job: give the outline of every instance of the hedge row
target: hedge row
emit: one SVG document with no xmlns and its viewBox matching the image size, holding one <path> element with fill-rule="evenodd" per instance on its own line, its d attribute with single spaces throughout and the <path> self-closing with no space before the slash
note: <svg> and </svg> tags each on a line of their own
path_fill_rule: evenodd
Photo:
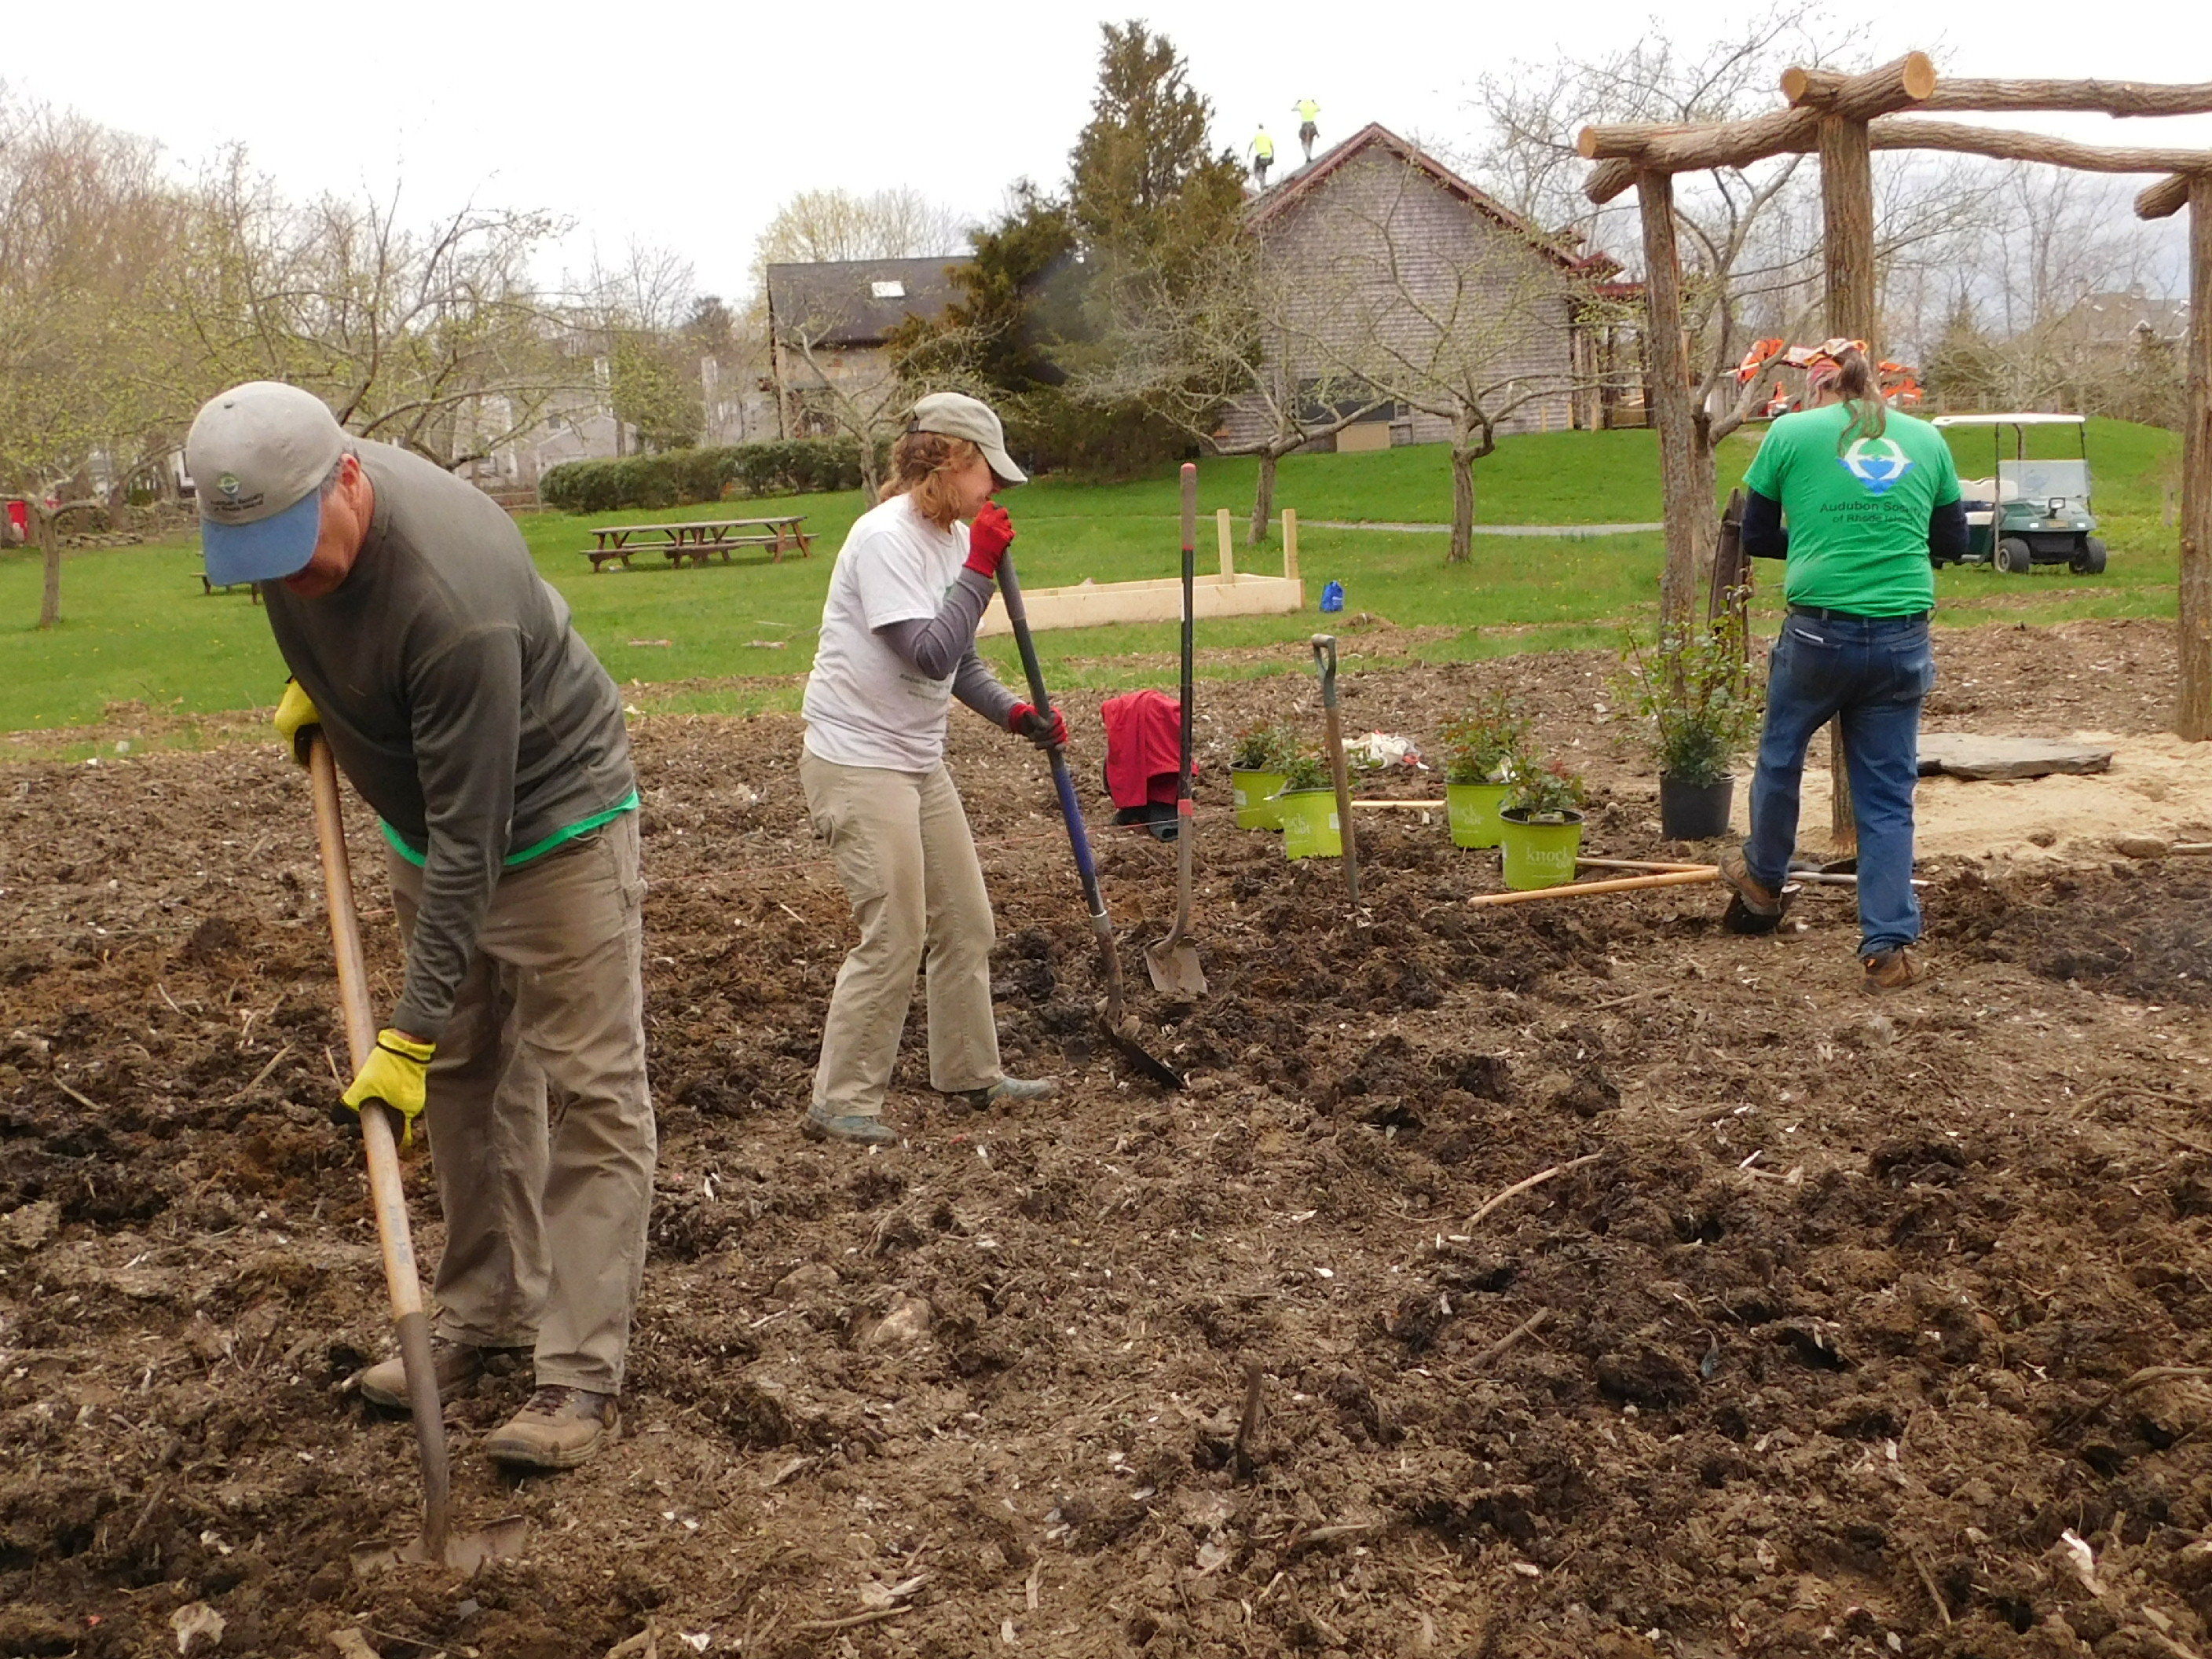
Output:
<svg viewBox="0 0 2212 1659">
<path fill-rule="evenodd" d="M 595 513 L 632 507 L 657 509 L 686 503 L 718 501 L 731 494 L 757 495 L 799 494 L 859 489 L 861 480 L 857 443 L 850 438 L 800 440 L 679 450 L 630 458 L 567 462 L 550 469 L 539 478 L 540 495 L 548 507 L 573 513 Z"/>
</svg>

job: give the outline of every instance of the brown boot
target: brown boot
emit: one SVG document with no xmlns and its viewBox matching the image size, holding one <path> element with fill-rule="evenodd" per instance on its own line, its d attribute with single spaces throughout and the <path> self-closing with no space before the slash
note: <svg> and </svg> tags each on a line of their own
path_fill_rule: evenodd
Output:
<svg viewBox="0 0 2212 1659">
<path fill-rule="evenodd" d="M 489 1349 L 434 1336 L 429 1346 L 441 1402 L 447 1401 L 484 1371 Z M 402 1357 L 395 1354 L 366 1369 L 358 1378 L 362 1396 L 379 1407 L 408 1411 L 410 1406 Z"/>
<path fill-rule="evenodd" d="M 1753 935 L 1773 933 L 1788 909 L 1796 890 L 1787 885 L 1778 890 L 1770 889 L 1750 874 L 1740 845 L 1723 851 L 1718 861 L 1719 879 L 1733 894 L 1723 919 L 1724 928 L 1735 934 Z"/>
<path fill-rule="evenodd" d="M 1877 951 L 1863 958 L 1865 989 L 1877 993 L 1906 988 L 1925 978 L 1926 969 L 1910 947 L 1901 945 Z"/>
<path fill-rule="evenodd" d="M 618 1437 L 620 1418 L 616 1396 L 566 1386 L 540 1386 L 528 1403 L 517 1414 L 485 1440 L 485 1454 L 498 1462 L 549 1470 L 574 1468 L 589 1459 L 600 1447 Z"/>
</svg>

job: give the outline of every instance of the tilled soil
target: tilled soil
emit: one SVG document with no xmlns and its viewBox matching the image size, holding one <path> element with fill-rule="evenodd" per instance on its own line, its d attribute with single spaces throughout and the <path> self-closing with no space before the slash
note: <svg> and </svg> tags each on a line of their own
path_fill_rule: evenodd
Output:
<svg viewBox="0 0 2212 1659">
<path fill-rule="evenodd" d="M 0 1655 L 302 1654 L 458 1655 L 890 1654 L 2201 1654 L 2212 1625 L 2212 1295 L 2203 1245 L 2212 1208 L 2212 865 L 2176 859 L 2010 876 L 1982 864 L 1927 869 L 1933 983 L 1878 1001 L 1859 990 L 1848 898 L 1808 894 L 1801 934 L 1731 938 L 1710 888 L 1470 910 L 1496 868 L 1413 813 L 1362 814 L 1364 913 L 1347 912 L 1338 866 L 1285 863 L 1276 838 L 1230 829 L 1224 775 L 1204 779 L 1196 934 L 1212 989 L 1183 1007 L 1152 996 L 1138 949 L 1172 914 L 1172 848 L 1102 829 L 1103 863 L 1146 1042 L 1190 1075 L 1176 1097 L 1127 1079 L 1093 1032 L 1094 952 L 1038 759 L 963 717 L 954 755 L 998 904 L 997 985 L 1009 1068 L 1058 1077 L 1061 1097 L 1018 1115 L 970 1115 L 928 1093 L 916 1006 L 893 1107 L 908 1141 L 873 1156 L 795 1134 L 848 919 L 832 874 L 805 834 L 792 720 L 644 722 L 649 1018 L 664 1148 L 622 1443 L 577 1473 L 515 1484 L 477 1450 L 529 1385 L 506 1364 L 450 1408 L 462 1517 L 531 1519 L 526 1553 L 465 1581 L 429 1568 L 354 1577 L 348 1547 L 410 1532 L 418 1497 L 411 1431 L 349 1390 L 386 1326 L 355 1142 L 325 1118 L 342 1048 L 303 784 L 270 744 L 0 774 Z M 2172 694 L 2166 629 L 2092 624 L 1944 637 L 1949 726 L 2026 732 L 2155 727 Z M 1600 785 L 1592 851 L 1659 856 L 1650 780 L 1599 719 L 1607 664 L 1560 656 L 1353 678 L 1347 721 L 1425 736 L 1476 687 L 1513 683 Z M 354 848 L 381 1005 L 395 989 L 396 943 L 368 814 L 354 808 Z M 1209 688 L 1208 732 L 1312 703 L 1310 681 Z M 421 1158 L 410 1164 L 419 1249 L 435 1253 L 436 1211 Z M 1094 776 L 1098 724 L 1073 722 Z"/>
</svg>

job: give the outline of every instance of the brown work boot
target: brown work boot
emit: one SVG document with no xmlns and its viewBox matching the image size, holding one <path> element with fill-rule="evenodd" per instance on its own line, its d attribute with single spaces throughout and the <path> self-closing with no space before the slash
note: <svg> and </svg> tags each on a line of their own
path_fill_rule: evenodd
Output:
<svg viewBox="0 0 2212 1659">
<path fill-rule="evenodd" d="M 1740 845 L 1723 851 L 1718 861 L 1719 880 L 1731 891 L 1731 900 L 1723 917 L 1723 927 L 1731 933 L 1747 936 L 1772 933 L 1784 916 L 1795 891 L 1787 886 L 1779 890 L 1768 888 L 1750 874 Z"/>
<path fill-rule="evenodd" d="M 1876 951 L 1863 958 L 1865 989 L 1875 993 L 1904 989 L 1924 979 L 1927 970 L 1911 948 L 1900 945 Z"/>
<path fill-rule="evenodd" d="M 483 1443 L 486 1454 L 498 1462 L 549 1470 L 574 1468 L 589 1459 L 604 1444 L 618 1437 L 620 1417 L 616 1396 L 568 1386 L 550 1385 L 539 1387 L 527 1405 Z"/>
<path fill-rule="evenodd" d="M 489 1349 L 433 1335 L 430 1346 L 440 1401 L 448 1401 L 484 1371 Z M 402 1357 L 396 1353 L 366 1369 L 358 1378 L 362 1396 L 379 1407 L 407 1411 L 411 1407 Z"/>
</svg>

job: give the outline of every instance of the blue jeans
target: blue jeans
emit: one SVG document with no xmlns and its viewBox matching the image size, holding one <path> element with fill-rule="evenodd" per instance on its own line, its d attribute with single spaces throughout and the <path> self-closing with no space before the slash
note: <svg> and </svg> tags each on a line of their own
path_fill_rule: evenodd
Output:
<svg viewBox="0 0 2212 1659">
<path fill-rule="evenodd" d="M 1917 940 L 1921 930 L 1919 907 L 1911 884 L 1918 724 L 1922 703 L 1936 678 L 1926 617 L 1826 619 L 1793 614 L 1787 618 L 1770 660 L 1767 702 L 1752 795 L 1752 833 L 1742 848 L 1750 875 L 1770 890 L 1782 885 L 1796 845 L 1802 769 L 1808 744 L 1832 717 L 1839 720 L 1858 831 L 1858 896 L 1863 957 Z"/>
</svg>

